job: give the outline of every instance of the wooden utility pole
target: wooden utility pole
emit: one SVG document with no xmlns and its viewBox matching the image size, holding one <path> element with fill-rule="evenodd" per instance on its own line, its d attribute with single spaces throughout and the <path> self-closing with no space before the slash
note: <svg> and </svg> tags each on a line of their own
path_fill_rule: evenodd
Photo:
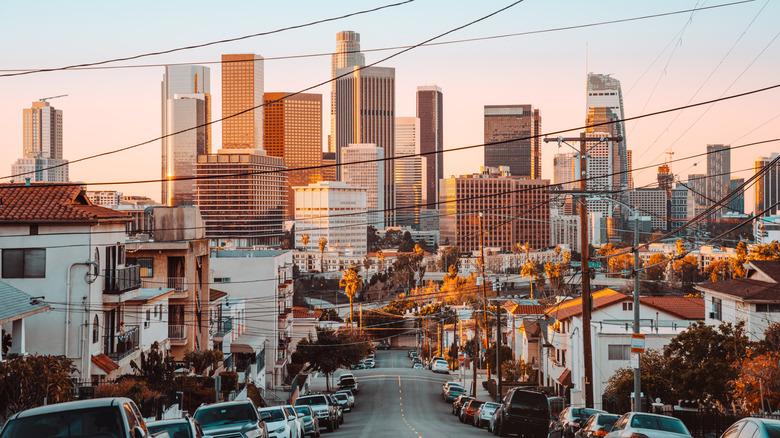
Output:
<svg viewBox="0 0 780 438">
<path fill-rule="evenodd" d="M 485 267 L 483 235 L 483 212 L 479 212 L 480 237 L 481 259 L 481 277 L 482 281 L 483 303 L 483 310 L 485 330 L 485 349 L 487 349 L 489 344 L 488 329 L 488 322 L 487 311 L 488 311 L 486 290 Z M 489 366 L 486 363 L 487 377 L 488 381 L 491 378 Z"/>
<path fill-rule="evenodd" d="M 587 190 L 587 163 L 586 158 L 588 149 L 587 142 L 622 141 L 622 136 L 610 137 L 588 137 L 584 131 L 579 137 L 560 137 L 553 139 L 544 138 L 545 142 L 555 141 L 560 142 L 579 142 L 579 179 L 581 192 L 579 205 L 581 249 L 582 305 L 582 312 L 583 328 L 582 326 L 584 368 L 585 372 L 583 387 L 585 394 L 585 408 L 594 408 L 593 381 L 593 364 L 591 336 L 591 312 L 592 298 L 590 284 L 590 278 L 591 272 L 589 264 L 589 253 L 590 241 L 588 231 L 588 219 L 586 194 Z"/>
</svg>

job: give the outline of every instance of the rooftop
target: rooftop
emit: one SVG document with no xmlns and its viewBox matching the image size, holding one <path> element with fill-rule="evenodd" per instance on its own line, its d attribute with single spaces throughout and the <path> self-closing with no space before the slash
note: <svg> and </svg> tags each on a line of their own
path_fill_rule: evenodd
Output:
<svg viewBox="0 0 780 438">
<path fill-rule="evenodd" d="M 0 296 L 3 304 L 0 308 L 0 324 L 4 324 L 10 322 L 43 312 L 50 309 L 49 305 L 35 299 L 30 295 L 4 282 L 0 281 Z"/>
<path fill-rule="evenodd" d="M 104 207 L 93 205 L 86 195 L 86 191 L 79 185 L 65 185 L 58 183 L 35 183 L 30 185 L 22 184 L 0 184 L 0 222 L 17 223 L 72 222 L 81 223 L 102 220 L 130 220 L 130 216 L 126 213 L 112 210 Z"/>
</svg>

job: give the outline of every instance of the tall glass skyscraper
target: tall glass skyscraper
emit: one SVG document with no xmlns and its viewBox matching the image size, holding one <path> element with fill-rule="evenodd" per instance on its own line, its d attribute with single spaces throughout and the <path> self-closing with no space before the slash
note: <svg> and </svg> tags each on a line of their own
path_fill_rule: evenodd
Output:
<svg viewBox="0 0 780 438">
<path fill-rule="evenodd" d="M 762 216 L 770 216 L 777 215 L 780 210 L 776 204 L 780 201 L 780 164 L 776 163 L 769 168 L 756 180 L 755 187 L 755 207 L 754 214 L 759 214 L 768 209 Z M 757 173 L 765 167 L 770 166 L 770 163 L 778 157 L 778 153 L 772 153 L 770 157 L 760 157 L 755 160 L 754 165 L 754 173 Z"/>
<path fill-rule="evenodd" d="M 420 133 L 420 120 L 416 117 L 397 117 L 395 127 L 395 169 L 396 225 L 401 226 L 411 226 L 419 230 L 419 220 L 421 205 L 431 201 L 426 200 L 426 187 L 429 183 L 426 173 L 427 169 L 425 157 L 418 156 L 403 158 L 399 158 L 408 155 L 419 154 L 421 150 Z"/>
<path fill-rule="evenodd" d="M 706 194 L 709 199 L 708 205 L 719 201 L 729 193 L 730 185 L 730 145 L 716 144 L 709 144 L 707 147 L 707 192 Z M 719 218 L 728 211 L 728 208 L 720 208 L 715 211 L 713 218 Z"/>
<path fill-rule="evenodd" d="M 419 120 L 420 130 L 419 135 L 420 153 L 443 152 L 443 94 L 441 88 L 434 86 L 419 86 L 417 90 L 416 115 Z M 422 157 L 425 163 L 424 201 L 428 203 L 434 202 L 438 199 L 440 179 L 444 178 L 443 165 L 443 154 L 437 153 Z M 428 208 L 435 208 L 435 206 L 429 206 Z"/>
<path fill-rule="evenodd" d="M 250 54 L 231 54 L 222 56 L 222 114 L 223 118 L 246 111 L 242 114 L 222 121 L 222 148 L 227 149 L 264 149 L 263 145 L 264 95 L 264 61 L 261 55 Z M 247 111 L 252 108 L 256 109 Z"/>
<path fill-rule="evenodd" d="M 602 107 L 608 108 L 618 121 L 611 125 L 605 125 L 593 128 L 595 132 L 605 132 L 615 136 L 622 136 L 623 140 L 617 143 L 617 147 L 616 151 L 619 162 L 619 170 L 628 170 L 627 146 L 625 124 L 622 120 L 625 119 L 621 86 L 619 80 L 613 78 L 608 75 L 589 73 L 587 79 L 587 92 L 586 117 L 591 113 L 591 108 Z M 628 189 L 630 176 L 626 171 L 620 174 L 619 184 L 622 189 Z M 609 126 L 614 126 L 613 130 L 608 130 Z"/>
<path fill-rule="evenodd" d="M 484 111 L 484 167 L 493 167 L 508 166 L 512 176 L 534 179 L 541 179 L 541 118 L 539 110 L 534 108 L 530 105 L 485 105 Z"/>
<path fill-rule="evenodd" d="M 331 64 L 331 77 L 335 79 L 337 70 L 344 68 L 356 66 L 361 67 L 365 66 L 365 57 L 363 53 L 360 53 L 360 34 L 353 31 L 341 31 L 336 34 L 337 42 L 336 52 L 332 55 Z M 330 135 L 328 145 L 328 152 L 336 153 L 336 85 L 335 81 L 331 83 L 330 108 Z"/>
<path fill-rule="evenodd" d="M 192 65 L 166 66 L 162 84 L 162 180 L 162 203 L 169 206 L 196 205 L 196 183 L 194 179 L 176 181 L 176 177 L 196 177 L 197 154 L 211 154 L 211 126 L 203 126 L 211 120 L 210 68 L 204 66 Z M 194 129 L 189 129 L 197 126 L 202 126 Z M 178 134 L 172 134 L 186 130 Z"/>
</svg>

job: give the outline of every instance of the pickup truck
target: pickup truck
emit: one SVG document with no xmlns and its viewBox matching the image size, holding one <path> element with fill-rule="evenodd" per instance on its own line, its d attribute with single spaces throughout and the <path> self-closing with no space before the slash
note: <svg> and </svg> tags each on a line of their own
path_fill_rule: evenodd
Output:
<svg viewBox="0 0 780 438">
<path fill-rule="evenodd" d="M 128 398 L 114 397 L 68 402 L 43 406 L 26 410 L 12 415 L 0 431 L 0 438 L 56 437 L 71 438 L 81 437 L 102 438 L 116 437 L 141 438 L 169 438 L 167 431 L 152 435 L 148 432 L 143 418 L 134 402 Z"/>
</svg>

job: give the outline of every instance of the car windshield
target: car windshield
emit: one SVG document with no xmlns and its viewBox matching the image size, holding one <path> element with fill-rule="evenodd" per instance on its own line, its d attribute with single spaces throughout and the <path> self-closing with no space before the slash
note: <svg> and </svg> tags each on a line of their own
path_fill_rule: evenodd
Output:
<svg viewBox="0 0 780 438">
<path fill-rule="evenodd" d="M 464 388 L 456 386 L 452 386 L 449 388 L 449 392 L 452 393 L 464 393 L 466 392 Z"/>
<path fill-rule="evenodd" d="M 471 408 L 478 408 L 485 403 L 483 402 L 485 401 L 472 400 L 469 406 Z"/>
<path fill-rule="evenodd" d="M 348 401 L 348 397 L 346 394 L 342 393 L 335 393 L 334 396 L 336 399 L 344 401 Z"/>
<path fill-rule="evenodd" d="M 688 434 L 687 430 L 681 421 L 675 418 L 669 417 L 660 417 L 638 414 L 633 417 L 631 421 L 631 427 L 636 428 L 658 430 L 682 434 Z"/>
<path fill-rule="evenodd" d="M 160 424 L 156 424 L 154 422 L 150 423 L 147 423 L 147 428 L 150 434 L 156 434 L 163 431 L 167 432 L 170 437 L 176 437 L 189 438 L 191 437 L 189 425 L 185 422 L 168 423 Z"/>
<path fill-rule="evenodd" d="M 309 397 L 299 398 L 295 401 L 295 405 L 315 405 L 328 404 L 328 402 L 324 396 L 315 396 L 313 397 Z"/>
<path fill-rule="evenodd" d="M 312 416 L 313 414 L 311 410 L 312 409 L 307 406 L 296 406 L 295 409 L 297 412 L 302 414 L 306 416 Z"/>
<path fill-rule="evenodd" d="M 284 412 L 280 409 L 274 409 L 270 410 L 264 410 L 259 412 L 261 420 L 265 422 L 269 422 L 286 421 L 286 417 Z"/>
<path fill-rule="evenodd" d="M 619 417 L 618 415 L 600 415 L 597 420 L 599 426 L 605 426 L 612 425 L 616 422 Z"/>
<path fill-rule="evenodd" d="M 8 422 L 2 434 L 2 438 L 19 438 L 36 437 L 79 438 L 85 436 L 99 436 L 116 435 L 122 433 L 123 429 L 122 421 L 119 415 L 120 411 L 118 407 L 99 407 L 86 409 L 62 411 L 28 417 L 18 418 Z"/>
<path fill-rule="evenodd" d="M 581 419 L 585 419 L 590 417 L 592 415 L 598 413 L 602 412 L 601 411 L 592 409 L 578 408 L 572 408 L 572 413 L 573 417 Z"/>
<path fill-rule="evenodd" d="M 355 384 L 355 380 L 352 378 L 344 378 L 346 379 L 342 379 L 339 384 L 342 385 L 353 385 Z"/>
<path fill-rule="evenodd" d="M 780 438 L 780 425 L 774 424 L 765 424 L 767 432 L 767 436 L 770 438 Z"/>
<path fill-rule="evenodd" d="M 208 406 L 198 409 L 195 414 L 195 418 L 201 426 L 205 428 L 219 425 L 244 422 L 254 422 L 257 418 L 253 407 L 249 404 L 242 403 L 233 405 L 218 405 L 211 407 Z"/>
<path fill-rule="evenodd" d="M 492 412 L 496 410 L 500 405 L 496 403 L 487 402 L 483 407 L 482 406 L 483 411 Z"/>
</svg>

